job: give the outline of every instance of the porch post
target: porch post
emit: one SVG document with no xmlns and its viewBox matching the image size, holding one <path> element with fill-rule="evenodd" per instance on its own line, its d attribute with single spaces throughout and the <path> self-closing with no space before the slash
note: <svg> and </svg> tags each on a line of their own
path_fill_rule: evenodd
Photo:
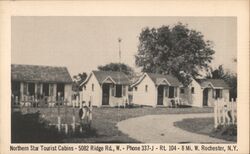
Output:
<svg viewBox="0 0 250 154">
<path fill-rule="evenodd" d="M 155 105 L 152 107 L 156 107 L 158 102 L 157 103 L 158 93 L 158 85 L 156 85 L 155 88 Z"/>
<path fill-rule="evenodd" d="M 165 96 L 166 86 L 164 86 L 163 91 L 163 107 L 165 104 L 165 98 L 166 100 Z"/>
<path fill-rule="evenodd" d="M 179 87 L 176 87 L 176 92 L 177 94 L 176 95 L 178 104 L 181 105 L 181 103 L 179 97 Z"/>
<path fill-rule="evenodd" d="M 55 101 L 56 100 L 57 90 L 57 84 L 53 84 L 53 94 L 52 101 Z"/>
<path fill-rule="evenodd" d="M 35 94 L 37 94 L 37 83 L 34 83 L 35 90 Z"/>
<path fill-rule="evenodd" d="M 23 82 L 20 82 L 20 101 L 24 100 L 23 99 Z"/>
<path fill-rule="evenodd" d="M 43 83 L 41 83 L 40 88 L 40 94 L 43 95 Z"/>
<path fill-rule="evenodd" d="M 103 92 L 103 87 L 102 89 L 103 84 L 100 84 L 101 89 L 100 92 L 100 97 L 99 95 L 100 99 L 99 98 L 100 102 L 100 105 L 99 105 L 101 108 L 102 104 L 103 99 L 102 101 L 103 96 L 102 98 Z M 92 104 L 93 106 L 93 102 L 91 102 Z"/>
</svg>

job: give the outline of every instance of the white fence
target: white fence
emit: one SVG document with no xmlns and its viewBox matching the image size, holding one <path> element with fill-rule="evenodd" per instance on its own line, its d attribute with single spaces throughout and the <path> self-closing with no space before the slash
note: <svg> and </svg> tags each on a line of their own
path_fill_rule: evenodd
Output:
<svg viewBox="0 0 250 154">
<path fill-rule="evenodd" d="M 233 99 L 230 101 L 226 101 L 222 99 L 219 99 L 215 102 L 214 107 L 214 127 L 216 128 L 220 125 L 224 125 L 237 124 L 237 105 L 236 101 L 233 101 Z"/>
</svg>

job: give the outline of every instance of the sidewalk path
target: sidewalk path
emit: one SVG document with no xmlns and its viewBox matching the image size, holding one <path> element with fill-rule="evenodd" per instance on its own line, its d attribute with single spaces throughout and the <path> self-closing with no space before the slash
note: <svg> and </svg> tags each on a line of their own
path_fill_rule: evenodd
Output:
<svg viewBox="0 0 250 154">
<path fill-rule="evenodd" d="M 183 120 L 185 118 L 198 118 L 211 117 L 214 115 L 211 113 L 203 113 L 201 114 L 179 114 L 157 115 L 150 115 L 141 117 L 133 118 L 122 121 L 117 124 L 118 129 L 124 133 L 129 135 L 129 137 L 133 138 L 139 141 L 146 143 L 227 143 L 227 141 L 210 137 L 209 136 L 193 133 L 186 131 L 174 126 L 174 122 Z"/>
</svg>

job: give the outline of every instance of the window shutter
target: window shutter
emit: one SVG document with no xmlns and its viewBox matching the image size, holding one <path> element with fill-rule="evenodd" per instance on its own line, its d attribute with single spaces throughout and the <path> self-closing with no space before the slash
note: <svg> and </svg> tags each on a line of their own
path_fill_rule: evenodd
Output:
<svg viewBox="0 0 250 154">
<path fill-rule="evenodd" d="M 222 88 L 220 91 L 220 98 L 222 98 Z"/>
</svg>

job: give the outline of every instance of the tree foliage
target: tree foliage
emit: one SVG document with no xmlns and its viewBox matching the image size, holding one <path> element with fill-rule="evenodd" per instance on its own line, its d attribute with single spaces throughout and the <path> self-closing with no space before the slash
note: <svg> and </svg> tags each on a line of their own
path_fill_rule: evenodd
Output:
<svg viewBox="0 0 250 154">
<path fill-rule="evenodd" d="M 214 71 L 211 67 L 210 72 L 207 73 L 207 78 L 216 79 L 224 79 L 226 74 L 225 73 L 224 69 L 222 65 L 219 65 L 218 68 L 214 69 Z"/>
<path fill-rule="evenodd" d="M 105 71 L 120 71 L 124 73 L 129 76 L 133 76 L 134 74 L 134 70 L 129 66 L 123 63 L 111 63 L 107 64 L 103 66 L 98 66 L 98 70 Z"/>
<path fill-rule="evenodd" d="M 191 81 L 191 76 L 196 77 L 200 75 L 199 71 L 203 69 L 208 69 L 209 65 L 213 58 L 212 56 L 214 53 L 213 47 L 211 41 L 205 41 L 203 35 L 199 31 L 189 29 L 187 25 L 183 25 L 182 23 L 178 23 L 178 24 L 172 27 L 167 26 L 163 26 L 159 28 L 144 28 L 140 34 L 139 39 L 138 53 L 135 56 L 137 66 L 142 67 L 142 71 L 146 72 L 168 74 L 172 74 L 176 76 L 186 85 Z"/>
<path fill-rule="evenodd" d="M 78 91 L 82 89 L 80 89 L 80 85 L 87 77 L 87 73 L 83 72 L 82 73 L 78 73 L 78 75 L 74 75 L 73 78 L 73 82 L 74 80 L 73 85 L 72 87 L 73 91 Z"/>
</svg>

